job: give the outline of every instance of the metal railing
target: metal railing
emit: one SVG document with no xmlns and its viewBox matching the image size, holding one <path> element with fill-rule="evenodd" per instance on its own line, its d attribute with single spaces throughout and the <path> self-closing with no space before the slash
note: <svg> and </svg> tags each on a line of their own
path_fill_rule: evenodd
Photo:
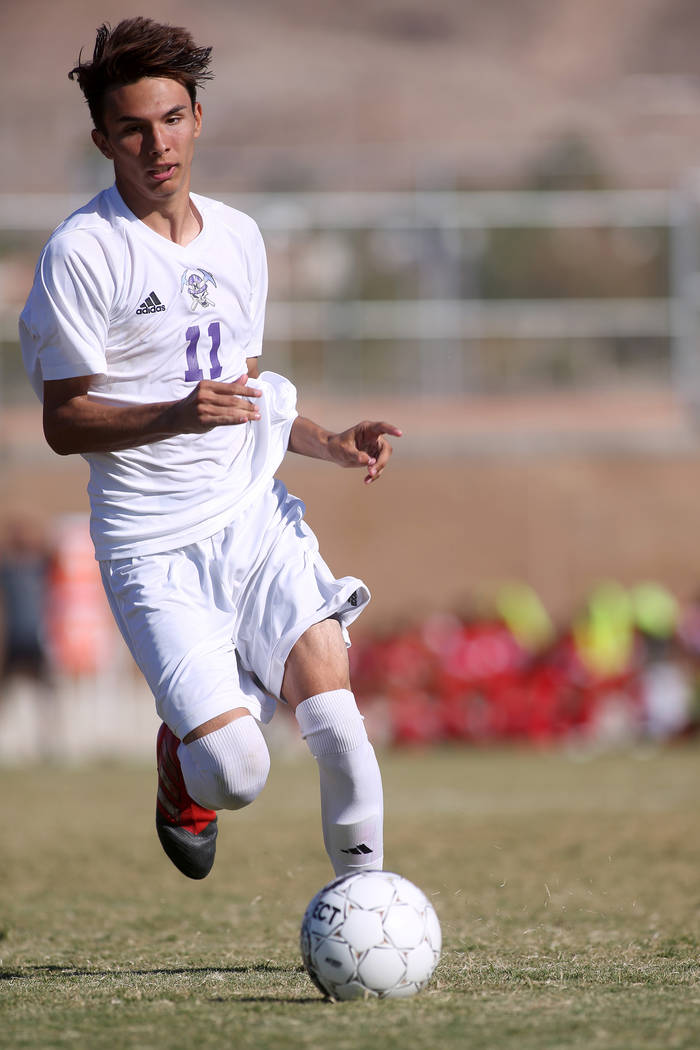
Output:
<svg viewBox="0 0 700 1050">
<path fill-rule="evenodd" d="M 400 376 L 405 343 L 415 344 L 422 371 L 433 376 L 435 389 L 443 389 L 446 380 L 455 394 L 473 392 L 473 372 L 462 364 L 468 361 L 472 346 L 483 341 L 566 341 L 569 354 L 583 352 L 574 345 L 577 340 L 659 340 L 667 347 L 669 379 L 678 396 L 696 408 L 700 403 L 700 365 L 697 342 L 700 290 L 697 181 L 693 178 L 676 191 L 477 192 L 249 194 L 226 201 L 254 216 L 278 257 L 287 255 L 287 266 L 293 269 L 292 253 L 303 238 L 325 231 L 342 240 L 351 256 L 358 250 L 352 239 L 359 233 L 409 231 L 415 235 L 416 264 L 424 280 L 419 296 L 373 299 L 347 288 L 336 295 L 285 294 L 284 281 L 272 281 L 266 328 L 270 362 L 286 360 L 296 344 L 322 347 L 324 382 L 333 382 L 332 359 L 358 343 L 382 344 L 390 364 L 383 369 L 389 384 Z M 456 296 L 448 272 L 459 264 L 466 233 L 475 235 L 470 250 L 479 253 L 479 236 L 506 229 L 653 229 L 667 232 L 669 245 L 668 294 L 645 298 L 485 298 Z M 0 234 L 43 236 L 85 200 L 71 195 L 40 195 L 0 194 Z M 16 306 L 3 301 L 0 287 L 0 335 L 6 345 L 16 342 Z M 423 237 L 440 238 L 442 282 L 429 280 L 435 255 L 421 257 Z"/>
</svg>

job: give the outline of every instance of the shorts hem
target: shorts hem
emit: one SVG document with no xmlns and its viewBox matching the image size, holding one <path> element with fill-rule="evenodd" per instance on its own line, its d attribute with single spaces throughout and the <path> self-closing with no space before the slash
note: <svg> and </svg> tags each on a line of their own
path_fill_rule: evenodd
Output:
<svg viewBox="0 0 700 1050">
<path fill-rule="evenodd" d="M 167 724 L 177 738 L 181 740 L 196 728 L 208 721 L 236 708 L 245 708 L 259 723 L 265 723 L 270 721 L 272 714 L 263 712 L 261 703 L 255 699 L 241 694 L 241 697 L 229 697 L 226 702 L 217 702 L 212 698 L 211 703 L 198 705 L 196 709 L 181 714 L 177 722 L 164 718 L 159 706 L 159 715 Z"/>
<path fill-rule="evenodd" d="M 351 644 L 346 629 L 361 613 L 370 601 L 371 596 L 368 587 L 358 578 L 348 578 L 347 582 L 323 608 L 315 610 L 314 613 L 298 621 L 294 625 L 278 642 L 273 651 L 268 672 L 270 691 L 282 701 L 281 690 L 286 660 L 293 647 L 308 628 L 327 619 L 336 618 L 340 623 L 347 646 Z M 351 602 L 352 595 L 356 595 L 355 602 Z"/>
</svg>

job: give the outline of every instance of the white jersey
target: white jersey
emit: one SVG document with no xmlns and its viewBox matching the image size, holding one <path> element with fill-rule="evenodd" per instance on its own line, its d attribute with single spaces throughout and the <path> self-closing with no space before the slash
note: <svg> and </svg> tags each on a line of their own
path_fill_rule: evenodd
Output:
<svg viewBox="0 0 700 1050">
<path fill-rule="evenodd" d="M 246 358 L 261 354 L 267 283 L 266 251 L 254 220 L 221 203 L 191 194 L 204 223 L 200 234 L 185 246 L 167 240 L 134 217 L 113 185 L 57 227 L 45 247 L 36 270 L 34 284 L 20 320 L 20 335 L 25 366 L 40 399 L 44 381 L 92 375 L 89 398 L 115 406 L 182 400 L 202 378 L 233 382 L 246 372 Z M 296 391 L 290 382 L 270 372 L 250 383 L 262 389 L 260 421 L 218 428 L 201 435 L 185 434 L 118 452 L 84 454 L 90 468 L 91 530 L 98 560 L 152 554 L 204 539 L 226 525 L 271 483 L 272 476 L 283 458 L 296 411 Z"/>
</svg>

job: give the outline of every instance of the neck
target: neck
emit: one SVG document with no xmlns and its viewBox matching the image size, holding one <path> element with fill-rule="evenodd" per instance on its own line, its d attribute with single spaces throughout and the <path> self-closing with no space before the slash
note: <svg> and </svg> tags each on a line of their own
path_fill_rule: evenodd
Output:
<svg viewBox="0 0 700 1050">
<path fill-rule="evenodd" d="M 196 238 L 202 229 L 201 217 L 191 201 L 189 194 L 189 184 L 186 193 L 179 193 L 173 198 L 157 202 L 143 200 L 137 201 L 130 200 L 130 194 L 122 188 L 117 178 L 116 185 L 122 198 L 134 215 L 155 232 L 173 242 L 184 246 Z"/>
</svg>

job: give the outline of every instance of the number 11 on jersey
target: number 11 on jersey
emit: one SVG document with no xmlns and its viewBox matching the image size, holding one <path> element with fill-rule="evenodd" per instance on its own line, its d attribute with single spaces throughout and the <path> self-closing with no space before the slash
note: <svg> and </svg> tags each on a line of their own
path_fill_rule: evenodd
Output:
<svg viewBox="0 0 700 1050">
<path fill-rule="evenodd" d="M 193 326 L 187 329 L 185 336 L 187 341 L 186 356 L 187 365 L 185 376 L 185 382 L 199 382 L 204 378 L 204 374 L 199 365 L 197 350 L 200 337 L 200 326 Z M 221 337 L 219 321 L 209 323 L 207 333 L 211 341 L 211 346 L 209 354 L 210 362 L 210 380 L 216 380 L 221 376 L 222 370 L 218 355 Z"/>
</svg>

